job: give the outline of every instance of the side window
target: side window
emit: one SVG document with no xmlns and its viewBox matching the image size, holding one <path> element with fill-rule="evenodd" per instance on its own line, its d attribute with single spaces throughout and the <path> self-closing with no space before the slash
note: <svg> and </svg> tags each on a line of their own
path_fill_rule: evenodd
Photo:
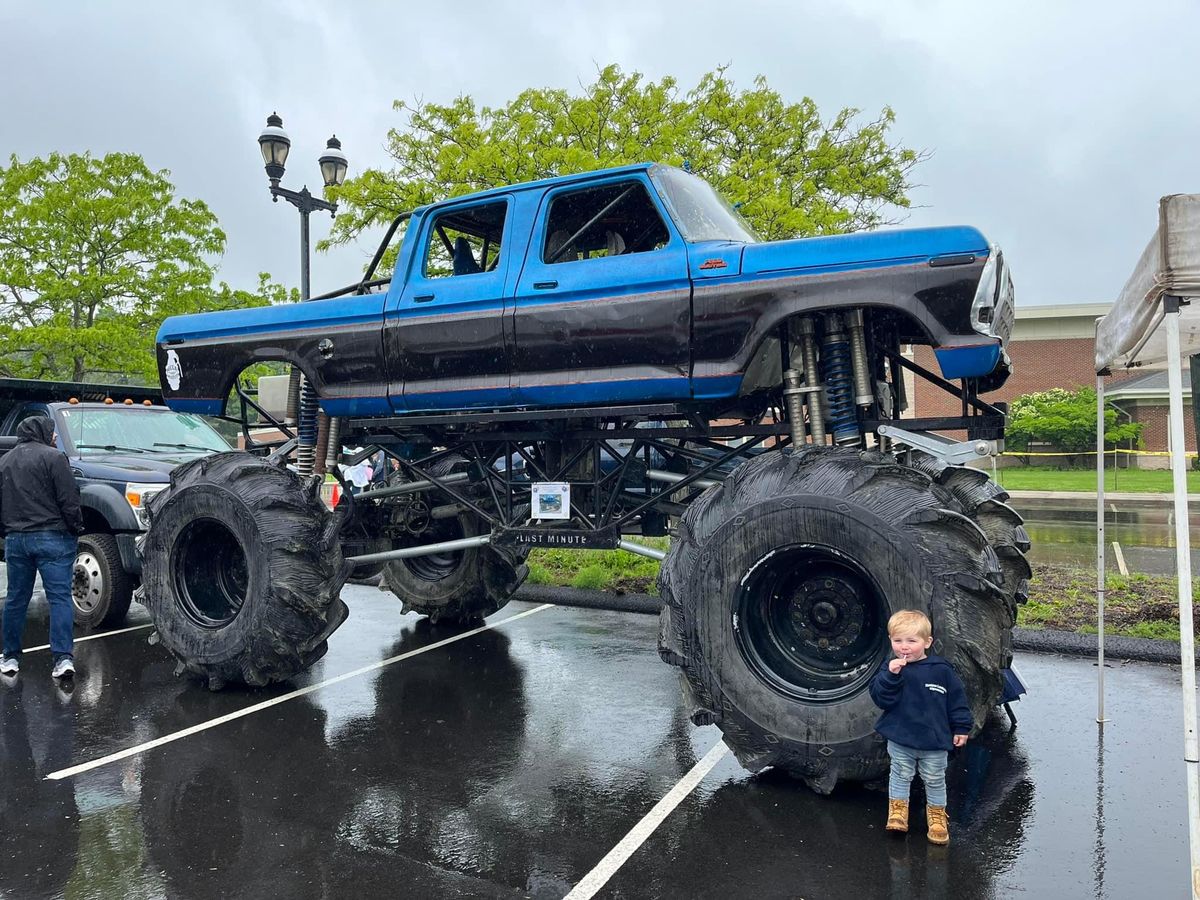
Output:
<svg viewBox="0 0 1200 900">
<path fill-rule="evenodd" d="M 49 413 L 44 409 L 36 407 L 26 407 L 20 411 L 12 424 L 12 428 L 14 435 L 17 426 L 24 420 L 32 418 L 50 418 Z"/>
<path fill-rule="evenodd" d="M 494 270 L 499 261 L 508 203 L 503 200 L 479 205 L 457 208 L 437 215 L 433 222 L 423 267 L 425 278 L 465 276 Z"/>
<path fill-rule="evenodd" d="M 542 259 L 547 264 L 652 251 L 665 246 L 669 240 L 669 232 L 641 181 L 629 181 L 560 194 L 552 200 L 549 210 Z"/>
</svg>

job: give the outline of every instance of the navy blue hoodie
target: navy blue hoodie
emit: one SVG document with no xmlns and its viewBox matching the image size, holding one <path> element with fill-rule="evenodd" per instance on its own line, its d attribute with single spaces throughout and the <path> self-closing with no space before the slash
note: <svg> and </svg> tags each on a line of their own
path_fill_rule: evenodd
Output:
<svg viewBox="0 0 1200 900">
<path fill-rule="evenodd" d="M 888 669 L 889 660 L 884 662 L 869 687 L 872 699 L 884 712 L 877 722 L 875 730 L 889 740 L 906 747 L 924 750 L 949 750 L 953 747 L 952 735 L 970 733 L 973 719 L 962 683 L 948 662 L 939 656 L 928 656 L 921 660 L 909 662 L 894 676 Z"/>
</svg>

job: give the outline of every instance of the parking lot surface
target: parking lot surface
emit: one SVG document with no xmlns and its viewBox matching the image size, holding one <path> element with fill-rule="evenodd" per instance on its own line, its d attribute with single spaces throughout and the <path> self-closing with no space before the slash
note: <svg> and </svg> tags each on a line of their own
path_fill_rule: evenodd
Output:
<svg viewBox="0 0 1200 900">
<path fill-rule="evenodd" d="M 329 656 L 301 678 L 269 689 L 211 692 L 180 678 L 135 605 L 129 630 L 77 643 L 78 676 L 70 693 L 54 686 L 47 650 L 26 653 L 20 678 L 0 684 L 0 894 L 9 897 L 562 897 L 570 893 L 616 898 L 1155 897 L 1187 896 L 1187 854 L 1178 669 L 1118 663 L 1109 672 L 1109 721 L 1101 746 L 1095 723 L 1095 668 L 1088 660 L 1028 654 L 1017 661 L 1032 695 L 1016 707 L 1021 723 L 1010 735 L 1002 718 L 951 760 L 951 847 L 927 845 L 919 813 L 907 839 L 884 835 L 885 795 L 855 786 L 822 798 L 781 774 L 750 776 L 718 749 L 718 730 L 692 727 L 680 702 L 675 672 L 657 659 L 652 616 L 515 602 L 472 631 L 432 627 L 374 588 L 350 586 L 345 593 L 352 617 L 331 639 Z M 34 602 L 25 645 L 45 643 L 47 606 Z"/>
</svg>

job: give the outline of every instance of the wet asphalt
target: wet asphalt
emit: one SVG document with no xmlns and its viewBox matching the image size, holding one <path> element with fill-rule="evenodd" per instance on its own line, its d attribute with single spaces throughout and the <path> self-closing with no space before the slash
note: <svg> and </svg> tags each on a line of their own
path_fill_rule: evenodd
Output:
<svg viewBox="0 0 1200 900">
<path fill-rule="evenodd" d="M 656 658 L 656 618 L 636 613 L 512 603 L 489 621 L 539 611 L 70 777 L 44 777 L 461 634 L 400 613 L 390 594 L 353 585 L 344 592 L 352 616 L 330 641 L 330 653 L 312 671 L 284 686 L 214 693 L 173 675 L 173 663 L 144 628 L 77 643 L 78 676 L 69 694 L 50 681 L 48 651 L 27 653 L 20 678 L 0 685 L 0 896 L 21 898 L 215 897 L 563 897 L 718 742 L 717 729 L 692 727 L 680 702 L 675 672 Z M 951 759 L 951 847 L 928 845 L 919 814 L 907 839 L 884 835 L 885 795 L 855 786 L 822 798 L 778 773 L 750 777 L 727 754 L 615 873 L 597 896 L 615 898 L 1187 897 L 1187 843 L 1178 667 L 1117 662 L 1108 669 L 1108 717 L 1101 743 L 1095 720 L 1096 670 L 1090 660 L 1020 653 L 1017 664 L 1032 693 L 1016 707 L 1020 725 L 1010 732 L 1003 717 Z M 47 607 L 34 601 L 26 646 L 45 643 Z M 129 625 L 148 621 L 136 605 Z"/>
</svg>

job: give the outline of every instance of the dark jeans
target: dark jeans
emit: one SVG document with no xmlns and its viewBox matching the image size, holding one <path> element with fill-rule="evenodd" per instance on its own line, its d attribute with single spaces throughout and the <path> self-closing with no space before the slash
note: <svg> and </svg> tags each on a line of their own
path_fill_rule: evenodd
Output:
<svg viewBox="0 0 1200 900">
<path fill-rule="evenodd" d="M 78 542 L 74 536 L 59 531 L 15 532 L 4 537 L 8 584 L 7 600 L 3 612 L 3 655 L 20 657 L 21 641 L 36 574 L 40 573 L 50 609 L 50 646 L 55 659 L 73 655 L 74 611 L 72 597 L 72 577 Z"/>
</svg>

